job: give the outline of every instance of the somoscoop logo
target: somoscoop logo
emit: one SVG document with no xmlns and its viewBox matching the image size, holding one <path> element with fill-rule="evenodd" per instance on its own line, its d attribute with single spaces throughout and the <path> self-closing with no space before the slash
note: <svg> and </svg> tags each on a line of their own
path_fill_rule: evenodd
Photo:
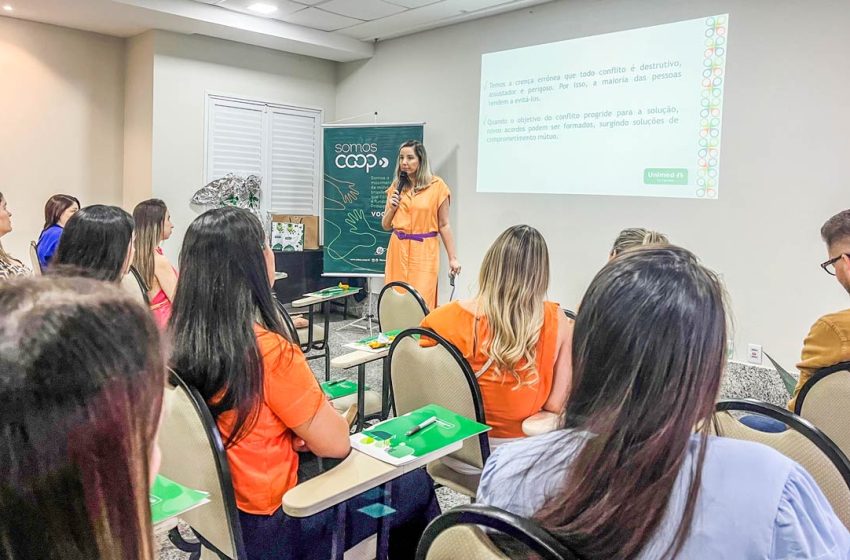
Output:
<svg viewBox="0 0 850 560">
<path fill-rule="evenodd" d="M 373 168 L 379 166 L 385 169 L 389 164 L 389 160 L 385 157 L 377 158 L 376 154 L 338 154 L 335 159 L 335 164 L 338 168 L 363 169 L 368 173 Z"/>
</svg>

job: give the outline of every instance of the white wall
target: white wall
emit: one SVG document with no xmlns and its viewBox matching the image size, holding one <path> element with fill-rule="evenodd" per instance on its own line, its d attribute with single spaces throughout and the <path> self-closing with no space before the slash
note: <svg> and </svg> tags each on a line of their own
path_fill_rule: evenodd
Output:
<svg viewBox="0 0 850 560">
<path fill-rule="evenodd" d="M 189 203 L 192 195 L 204 185 L 204 167 L 205 100 L 207 92 L 226 94 L 250 99 L 323 109 L 325 120 L 333 120 L 335 97 L 335 66 L 332 62 L 199 36 L 188 36 L 156 31 L 154 65 L 152 187 L 153 196 L 163 199 L 168 206 L 176 229 L 172 238 L 163 248 L 175 264 L 184 232 L 198 213 Z"/>
<path fill-rule="evenodd" d="M 130 212 L 138 202 L 150 198 L 152 193 L 153 105 L 154 32 L 150 31 L 127 40 L 125 64 L 124 149 L 123 185 L 123 204 Z"/>
<path fill-rule="evenodd" d="M 0 190 L 5 196 L 13 213 L 13 232 L 3 238 L 3 246 L 13 255 L 28 262 L 28 241 L 37 239 L 43 224 L 43 210 L 46 199 L 57 192 L 76 195 L 83 205 L 97 203 L 120 204 L 122 189 L 124 50 L 124 40 L 43 24 L 0 17 L 0 108 Z"/>
<path fill-rule="evenodd" d="M 437 170 L 453 189 L 454 222 L 464 274 L 458 292 L 470 292 L 485 250 L 500 231 L 514 223 L 529 223 L 541 229 L 549 243 L 552 260 L 551 298 L 574 308 L 595 272 L 604 264 L 612 240 L 622 226 L 647 226 L 666 232 L 674 242 L 689 248 L 725 277 L 735 319 L 735 355 L 743 360 L 748 342 L 758 343 L 789 366 L 798 358 L 802 338 L 819 314 L 848 306 L 847 294 L 816 265 L 827 257 L 818 234 L 822 221 L 850 204 L 844 167 L 850 148 L 850 79 L 844 69 L 850 46 L 850 3 L 843 0 L 794 1 L 719 0 L 710 4 L 688 0 L 568 0 L 380 43 L 372 59 L 340 66 L 336 110 L 340 117 L 378 110 L 383 121 L 426 121 L 425 140 Z M 475 192 L 480 60 L 482 53 L 729 12 L 730 29 L 723 130 L 722 193 L 719 201 L 573 196 L 479 194 Z M 570 175 L 555 162 L 548 162 L 554 173 Z"/>
</svg>

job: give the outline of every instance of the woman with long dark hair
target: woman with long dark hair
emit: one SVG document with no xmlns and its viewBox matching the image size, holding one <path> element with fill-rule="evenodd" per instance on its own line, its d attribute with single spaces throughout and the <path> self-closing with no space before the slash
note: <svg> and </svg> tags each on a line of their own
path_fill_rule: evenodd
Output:
<svg viewBox="0 0 850 560">
<path fill-rule="evenodd" d="M 809 474 L 802 467 L 771 448 L 751 442 L 707 435 L 725 363 L 726 323 L 721 282 L 689 252 L 676 246 L 635 248 L 616 257 L 596 275 L 581 303 L 573 338 L 573 389 L 566 406 L 563 429 L 499 447 L 486 463 L 478 495 L 479 501 L 534 518 L 584 559 L 680 558 L 695 559 L 740 558 L 849 558 L 850 536 Z"/>
<path fill-rule="evenodd" d="M 50 197 L 45 205 L 44 212 L 45 222 L 37 243 L 36 251 L 40 265 L 43 271 L 48 266 L 57 248 L 65 226 L 70 218 L 81 208 L 79 200 L 71 195 L 57 194 Z"/>
<path fill-rule="evenodd" d="M 188 227 L 180 256 L 180 277 L 168 329 L 173 342 L 172 367 L 190 384 L 196 386 L 209 405 L 225 443 L 247 552 L 250 560 L 270 558 L 329 559 L 339 519 L 335 508 L 304 519 L 287 518 L 280 507 L 283 494 L 298 483 L 298 451 L 308 450 L 322 457 L 344 458 L 349 452 L 348 424 L 329 404 L 297 344 L 291 341 L 270 289 L 274 281 L 274 258 L 259 220 L 246 210 L 229 207 L 207 211 Z M 421 469 L 393 482 L 389 506 L 396 512 L 381 521 L 389 531 L 389 551 L 393 558 L 413 557 L 418 538 L 430 519 L 439 513 L 431 480 Z M 346 508 L 345 547 L 353 546 L 377 530 L 377 521 L 356 511 L 381 499 L 351 498 Z"/>
<path fill-rule="evenodd" d="M 75 560 L 155 560 L 149 489 L 160 463 L 156 442 L 165 382 L 165 367 L 157 330 L 147 311 L 116 288 L 90 279 L 41 277 L 11 280 L 0 288 L 0 559 L 49 558 Z"/>
<path fill-rule="evenodd" d="M 178 279 L 177 273 L 159 246 L 172 235 L 173 228 L 170 215 L 164 201 L 157 199 L 151 199 L 138 203 L 133 212 L 135 227 L 135 254 L 133 264 L 147 288 L 151 311 L 158 326 L 164 329 L 170 316 Z"/>
<path fill-rule="evenodd" d="M 84 208 L 74 214 L 68 222 L 52 262 L 52 266 L 58 274 L 77 274 L 110 282 L 119 282 L 126 275 L 133 260 L 134 251 L 133 242 L 134 221 L 128 213 L 117 206 L 93 205 Z"/>
</svg>

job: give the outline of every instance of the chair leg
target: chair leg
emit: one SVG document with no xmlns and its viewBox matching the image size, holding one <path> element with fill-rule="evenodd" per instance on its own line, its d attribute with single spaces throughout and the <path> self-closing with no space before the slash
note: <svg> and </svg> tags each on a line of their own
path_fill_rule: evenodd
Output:
<svg viewBox="0 0 850 560">
<path fill-rule="evenodd" d="M 176 549 L 189 554 L 189 560 L 196 560 L 200 559 L 202 546 L 202 542 L 193 543 L 185 540 L 176 527 L 169 531 L 167 535 L 169 540 Z"/>
<path fill-rule="evenodd" d="M 326 343 L 325 348 L 324 356 L 325 368 L 325 380 L 328 381 L 330 380 L 330 358 L 329 347 Z"/>
</svg>

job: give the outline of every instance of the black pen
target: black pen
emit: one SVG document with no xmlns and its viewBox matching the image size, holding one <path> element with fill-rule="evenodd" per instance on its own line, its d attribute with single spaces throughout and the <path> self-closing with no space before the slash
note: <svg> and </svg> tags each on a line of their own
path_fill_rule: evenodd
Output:
<svg viewBox="0 0 850 560">
<path fill-rule="evenodd" d="M 326 382 L 325 386 L 328 387 L 343 383 L 349 380 L 345 379 L 339 379 L 341 380 L 329 381 L 331 382 Z"/>
</svg>

